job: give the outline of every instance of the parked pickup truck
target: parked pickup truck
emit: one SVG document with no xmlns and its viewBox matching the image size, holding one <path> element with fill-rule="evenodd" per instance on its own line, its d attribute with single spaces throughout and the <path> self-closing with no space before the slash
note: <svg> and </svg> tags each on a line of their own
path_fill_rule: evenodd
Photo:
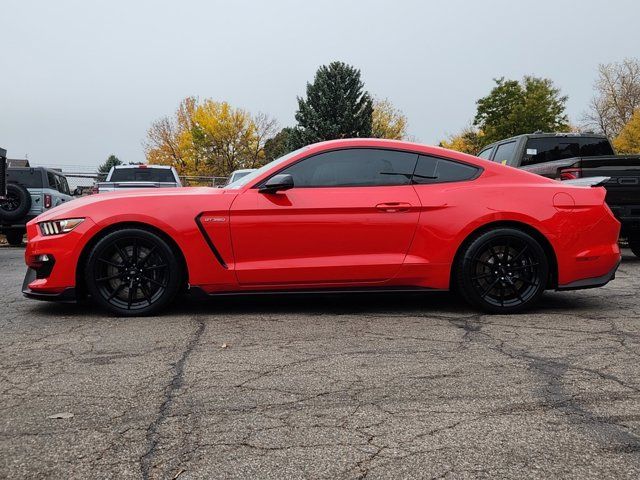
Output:
<svg viewBox="0 0 640 480">
<path fill-rule="evenodd" d="M 571 180 L 588 177 L 609 177 L 608 181 L 603 185 L 607 191 L 606 202 L 622 225 L 621 236 L 627 238 L 630 248 L 636 256 L 640 257 L 640 155 L 616 155 L 612 146 L 606 136 L 593 134 L 553 133 L 535 133 L 522 135 L 503 140 L 487 146 L 478 154 L 479 157 L 559 180 Z"/>
<path fill-rule="evenodd" d="M 122 165 L 111 168 L 104 182 L 96 183 L 97 193 L 101 193 L 123 189 L 142 188 L 182 187 L 179 177 L 175 169 L 169 166 L 151 165 Z"/>
</svg>

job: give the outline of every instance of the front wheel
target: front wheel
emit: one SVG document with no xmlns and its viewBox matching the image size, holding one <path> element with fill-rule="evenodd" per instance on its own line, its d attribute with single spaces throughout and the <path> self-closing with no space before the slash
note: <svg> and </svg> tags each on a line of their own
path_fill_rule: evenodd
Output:
<svg viewBox="0 0 640 480">
<path fill-rule="evenodd" d="M 100 239 L 90 252 L 85 269 L 85 281 L 87 289 L 91 296 L 99 305 L 120 316 L 133 316 L 150 315 L 159 311 L 172 301 L 179 289 L 182 276 L 181 265 L 176 259 L 176 254 L 168 244 L 156 234 L 146 230 L 130 228 L 115 231 Z"/>
<path fill-rule="evenodd" d="M 546 288 L 549 272 L 548 262 L 544 249 L 532 236 L 520 230 L 512 228 L 497 228 L 480 234 L 467 243 L 455 267 L 455 280 L 457 289 L 470 304 L 490 313 L 516 313 L 532 306 L 541 296 Z"/>
</svg>

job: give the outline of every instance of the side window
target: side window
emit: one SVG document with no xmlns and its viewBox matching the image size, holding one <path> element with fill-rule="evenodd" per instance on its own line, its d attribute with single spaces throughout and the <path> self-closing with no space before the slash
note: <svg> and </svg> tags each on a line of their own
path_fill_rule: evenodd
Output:
<svg viewBox="0 0 640 480">
<path fill-rule="evenodd" d="M 412 153 L 378 149 L 348 149 L 328 152 L 313 156 L 301 161 L 282 170 L 278 174 L 292 174 L 295 187 L 334 187 L 357 186 L 383 186 L 408 185 L 414 170 L 418 155 Z"/>
<path fill-rule="evenodd" d="M 413 183 L 418 184 L 428 184 L 450 182 L 470 180 L 476 176 L 480 168 L 454 161 L 428 156 L 420 155 L 413 177 Z"/>
<path fill-rule="evenodd" d="M 495 156 L 493 161 L 504 165 L 511 164 L 514 154 L 516 145 L 515 141 L 502 144 L 497 147 Z"/>
<path fill-rule="evenodd" d="M 526 145 L 525 154 L 523 158 L 522 165 L 531 165 L 579 156 L 580 149 L 578 139 L 569 137 L 546 137 L 542 138 L 532 138 L 528 140 Z"/>
<path fill-rule="evenodd" d="M 70 193 L 68 183 L 66 177 L 61 176 L 57 176 L 58 184 L 58 191 L 64 194 L 69 195 L 70 195 Z"/>
<path fill-rule="evenodd" d="M 477 156 L 480 158 L 486 159 L 489 160 L 494 149 L 495 148 L 491 147 L 481 151 Z"/>
<path fill-rule="evenodd" d="M 48 188 L 56 190 L 58 189 L 56 178 L 56 175 L 52 172 L 47 172 L 48 186 Z"/>
</svg>

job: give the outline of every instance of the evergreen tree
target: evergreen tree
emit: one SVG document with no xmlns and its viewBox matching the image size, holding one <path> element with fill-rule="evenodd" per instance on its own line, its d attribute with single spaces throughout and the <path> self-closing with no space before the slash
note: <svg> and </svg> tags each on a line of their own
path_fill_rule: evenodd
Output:
<svg viewBox="0 0 640 480">
<path fill-rule="evenodd" d="M 123 163 L 119 158 L 114 155 L 110 155 L 104 163 L 100 165 L 98 169 L 98 173 L 103 174 L 107 174 L 110 170 L 111 168 L 115 166 L 122 165 Z"/>
<path fill-rule="evenodd" d="M 359 70 L 342 62 L 337 61 L 320 67 L 316 73 L 313 83 L 307 83 L 306 94 L 306 99 L 298 97 L 298 110 L 295 116 L 298 123 L 297 127 L 292 131 L 291 146 L 297 148 L 307 144 L 326 140 L 356 137 L 370 137 L 372 133 L 372 124 L 373 102 L 368 92 L 364 91 L 364 85 L 361 79 Z"/>
<path fill-rule="evenodd" d="M 296 149 L 291 145 L 293 128 L 289 127 L 285 127 L 279 131 L 276 135 L 265 141 L 264 148 L 265 161 L 269 162 L 282 156 Z"/>
</svg>

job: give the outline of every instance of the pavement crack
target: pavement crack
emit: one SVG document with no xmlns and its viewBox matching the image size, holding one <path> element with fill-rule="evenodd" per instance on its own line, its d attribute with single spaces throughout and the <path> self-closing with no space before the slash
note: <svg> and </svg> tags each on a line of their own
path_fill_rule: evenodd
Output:
<svg viewBox="0 0 640 480">
<path fill-rule="evenodd" d="M 152 423 L 148 426 L 146 433 L 147 448 L 145 452 L 140 458 L 140 466 L 142 477 L 148 480 L 156 450 L 161 440 L 160 429 L 162 425 L 168 416 L 176 394 L 183 386 L 184 369 L 187 361 L 201 338 L 206 326 L 203 320 L 197 320 L 197 327 L 186 346 L 181 356 L 176 363 L 173 364 L 172 371 L 173 374 L 170 383 L 166 386 L 162 402 L 155 418 Z"/>
</svg>

